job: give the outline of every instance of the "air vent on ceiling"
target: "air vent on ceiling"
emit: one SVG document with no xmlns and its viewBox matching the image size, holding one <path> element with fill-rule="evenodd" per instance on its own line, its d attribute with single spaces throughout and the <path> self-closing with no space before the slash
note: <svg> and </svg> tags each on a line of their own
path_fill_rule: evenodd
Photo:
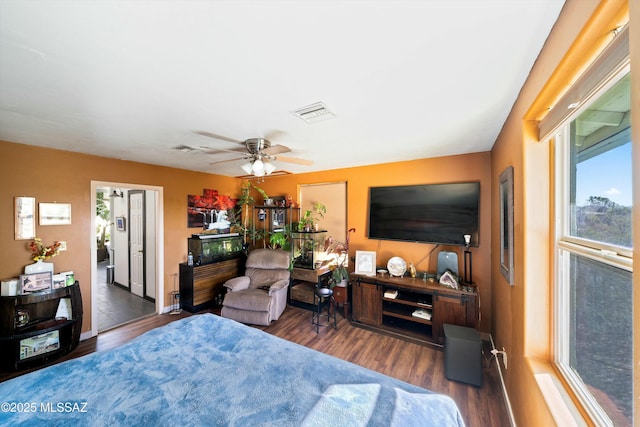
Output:
<svg viewBox="0 0 640 427">
<path fill-rule="evenodd" d="M 197 149 L 189 146 L 183 145 L 176 145 L 178 146 L 171 147 L 171 149 L 186 153 L 194 151 L 201 151 Z"/>
<path fill-rule="evenodd" d="M 314 123 L 332 118 L 336 116 L 321 102 L 319 102 L 314 104 L 298 109 L 292 112 L 292 113 L 308 123 Z"/>
</svg>

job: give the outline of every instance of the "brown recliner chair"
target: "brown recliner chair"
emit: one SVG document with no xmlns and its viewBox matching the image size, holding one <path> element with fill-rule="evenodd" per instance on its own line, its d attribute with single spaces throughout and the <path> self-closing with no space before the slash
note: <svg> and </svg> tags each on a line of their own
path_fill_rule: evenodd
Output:
<svg viewBox="0 0 640 427">
<path fill-rule="evenodd" d="M 290 263 L 290 253 L 279 249 L 255 249 L 249 253 L 246 263 L 245 275 L 230 279 L 223 284 L 227 289 L 221 312 L 222 316 L 242 323 L 268 326 L 271 321 L 278 319 L 286 307 L 290 273 L 289 269 Z"/>
</svg>

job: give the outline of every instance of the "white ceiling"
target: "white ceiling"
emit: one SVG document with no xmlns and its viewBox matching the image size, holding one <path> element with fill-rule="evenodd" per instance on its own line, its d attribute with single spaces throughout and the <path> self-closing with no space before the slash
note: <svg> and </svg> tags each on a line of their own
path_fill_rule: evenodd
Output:
<svg viewBox="0 0 640 427">
<path fill-rule="evenodd" d="M 278 169 L 296 173 L 490 150 L 565 0 L 283 1 L 52 1 L 4 0 L 0 2 L 0 140 L 61 149 L 231 176 L 243 175 L 240 161 L 209 165 L 216 161 L 239 157 L 232 153 L 179 152 L 170 148 L 179 145 L 231 149 L 235 144 L 201 136 L 194 131 L 205 131 L 239 140 L 264 136 L 293 150 L 285 156 L 314 160 L 311 166 L 277 162 Z M 309 124 L 294 116 L 291 111 L 321 101 L 336 115 L 334 119 Z"/>
</svg>

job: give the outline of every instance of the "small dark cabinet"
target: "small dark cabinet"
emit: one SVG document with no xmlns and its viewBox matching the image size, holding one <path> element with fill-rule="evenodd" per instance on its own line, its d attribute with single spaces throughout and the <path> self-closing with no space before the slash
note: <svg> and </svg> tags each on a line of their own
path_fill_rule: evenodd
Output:
<svg viewBox="0 0 640 427">
<path fill-rule="evenodd" d="M 82 301 L 79 283 L 76 281 L 73 285 L 56 289 L 22 295 L 0 297 L 0 363 L 0 369 L 4 371 L 18 370 L 50 361 L 70 352 L 77 347 L 81 334 L 83 311 Z M 64 304 L 70 317 L 56 317 L 62 299 Z"/>
<path fill-rule="evenodd" d="M 382 320 L 382 307 L 381 303 L 382 295 L 381 286 L 378 284 L 357 280 L 352 282 L 352 297 L 353 301 L 352 306 L 352 319 L 365 325 L 377 326 L 381 324 Z"/>
<path fill-rule="evenodd" d="M 234 258 L 215 262 L 209 264 L 190 266 L 186 263 L 180 263 L 180 293 L 181 307 L 190 312 L 196 312 L 209 307 L 216 305 L 216 297 L 220 302 L 225 293 L 223 284 L 228 280 L 234 277 L 241 276 L 244 271 L 244 255 L 238 255 Z"/>
</svg>

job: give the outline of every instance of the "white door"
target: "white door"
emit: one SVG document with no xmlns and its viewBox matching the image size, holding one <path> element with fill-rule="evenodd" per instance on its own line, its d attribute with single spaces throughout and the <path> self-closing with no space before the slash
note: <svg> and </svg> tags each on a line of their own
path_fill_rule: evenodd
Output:
<svg viewBox="0 0 640 427">
<path fill-rule="evenodd" d="M 132 293 L 140 297 L 144 297 L 145 277 L 144 271 L 145 233 L 144 191 L 129 191 L 129 207 L 130 233 L 129 237 L 130 241 L 130 256 L 130 289 Z"/>
</svg>

